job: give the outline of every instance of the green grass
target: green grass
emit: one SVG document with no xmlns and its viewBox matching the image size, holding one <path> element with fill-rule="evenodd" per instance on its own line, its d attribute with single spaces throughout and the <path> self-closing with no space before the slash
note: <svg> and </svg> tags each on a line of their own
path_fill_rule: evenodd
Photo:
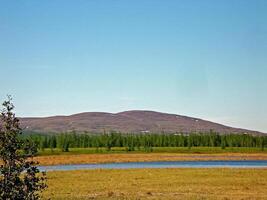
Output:
<svg viewBox="0 0 267 200">
<path fill-rule="evenodd" d="M 206 154 L 227 153 L 267 153 L 267 149 L 261 150 L 263 149 L 257 148 L 235 147 L 228 147 L 224 149 L 220 147 L 193 147 L 189 149 L 190 148 L 184 147 L 153 147 L 153 153 L 201 153 Z M 71 148 L 70 147 L 69 152 L 62 152 L 61 149 L 53 149 L 53 151 L 50 149 L 44 149 L 42 152 L 41 149 L 38 153 L 38 156 L 57 155 L 69 155 L 90 154 L 94 154 L 99 153 L 99 154 L 126 153 L 149 153 L 151 152 L 147 152 L 142 148 L 138 150 L 137 148 L 135 151 L 129 151 L 124 147 L 114 147 L 109 151 L 105 148 Z"/>
</svg>

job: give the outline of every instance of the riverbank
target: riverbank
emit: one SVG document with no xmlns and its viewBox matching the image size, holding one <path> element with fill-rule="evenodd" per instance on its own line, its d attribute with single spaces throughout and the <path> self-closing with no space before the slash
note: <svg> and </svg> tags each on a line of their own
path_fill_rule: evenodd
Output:
<svg viewBox="0 0 267 200">
<path fill-rule="evenodd" d="M 189 153 L 191 154 L 185 153 L 133 153 L 125 154 L 114 153 L 110 154 L 95 154 L 61 155 L 38 156 L 33 159 L 37 161 L 42 165 L 53 165 L 76 164 L 101 163 L 107 163 L 130 162 L 139 162 L 160 161 L 195 161 L 218 160 L 267 160 L 267 153 L 218 153 L 214 154 L 200 153 Z"/>
<path fill-rule="evenodd" d="M 194 154 L 207 154 L 230 153 L 261 153 L 259 154 L 266 153 L 267 155 L 267 148 L 261 149 L 263 148 L 249 147 L 227 147 L 223 148 L 219 147 L 190 147 L 192 148 L 184 147 L 155 147 L 148 149 L 142 147 L 129 151 L 127 148 L 123 147 L 112 147 L 108 149 L 104 147 L 94 148 L 95 147 L 91 147 L 87 148 L 69 148 L 67 152 L 59 148 L 50 149 L 48 148 L 41 150 L 39 150 L 37 155 L 40 156 L 63 155 L 69 155 L 92 154 L 128 154 L 145 153 L 143 154 L 152 153 L 171 153 Z"/>
<path fill-rule="evenodd" d="M 104 199 L 206 199 L 219 200 L 234 199 L 238 200 L 245 199 L 267 199 L 267 186 L 266 182 L 267 178 L 267 169 L 138 169 L 116 170 L 99 170 L 62 171 L 58 172 L 48 172 L 48 188 L 44 193 L 43 199 L 67 200 Z"/>
</svg>

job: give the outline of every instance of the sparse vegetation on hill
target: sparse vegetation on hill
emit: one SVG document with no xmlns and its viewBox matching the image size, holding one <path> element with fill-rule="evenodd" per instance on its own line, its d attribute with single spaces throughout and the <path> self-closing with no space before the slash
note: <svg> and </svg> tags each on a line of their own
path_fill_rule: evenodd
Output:
<svg viewBox="0 0 267 200">
<path fill-rule="evenodd" d="M 51 132 L 55 133 L 76 131 L 83 133 L 87 131 L 91 133 L 100 133 L 113 131 L 125 133 L 176 133 L 207 132 L 211 130 L 222 134 L 237 133 L 261 134 L 260 132 L 231 127 L 216 123 L 196 118 L 179 115 L 163 113 L 151 111 L 137 111 L 129 111 L 117 113 L 90 112 L 77 114 L 68 116 L 57 116 L 38 118 L 21 118 L 22 127 L 27 131 L 32 131 L 44 133 Z"/>
</svg>

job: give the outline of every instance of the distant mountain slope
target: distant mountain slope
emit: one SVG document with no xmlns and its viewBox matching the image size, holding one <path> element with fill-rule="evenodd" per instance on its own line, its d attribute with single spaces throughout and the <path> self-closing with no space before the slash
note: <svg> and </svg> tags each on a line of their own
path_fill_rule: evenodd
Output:
<svg viewBox="0 0 267 200">
<path fill-rule="evenodd" d="M 117 113 L 91 112 L 82 113 L 68 116 L 56 116 L 40 118 L 21 118 L 20 121 L 23 128 L 28 131 L 43 132 L 65 132 L 74 130 L 80 132 L 86 131 L 91 132 L 100 133 L 104 131 L 112 131 L 110 130 L 126 133 L 162 133 L 160 132 L 170 133 L 181 132 L 188 133 L 196 131 L 207 132 L 211 130 L 221 133 L 240 133 L 261 134 L 259 132 L 236 128 L 234 128 L 211 122 L 200 119 L 177 115 L 173 114 L 169 114 L 151 111 L 129 111 Z"/>
</svg>

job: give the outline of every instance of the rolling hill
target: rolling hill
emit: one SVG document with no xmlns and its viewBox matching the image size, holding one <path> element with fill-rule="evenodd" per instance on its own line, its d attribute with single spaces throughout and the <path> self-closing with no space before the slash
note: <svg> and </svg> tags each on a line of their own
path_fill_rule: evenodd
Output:
<svg viewBox="0 0 267 200">
<path fill-rule="evenodd" d="M 208 132 L 211 130 L 221 133 L 237 133 L 260 134 L 260 132 L 242 129 L 238 128 L 234 128 L 204 120 L 180 115 L 163 113 L 151 111 L 140 111 L 136 110 L 134 111 L 128 111 L 117 113 L 91 112 L 80 113 L 68 116 L 57 116 L 38 118 L 20 118 L 21 125 L 26 132 L 30 131 L 43 133 L 52 132 L 58 133 L 61 132 L 68 132 L 73 131 L 82 132 L 86 131 L 96 133 L 101 133 L 110 131 L 114 131 L 126 133 L 170 133 L 181 132 L 185 133 L 196 132 Z"/>
</svg>

